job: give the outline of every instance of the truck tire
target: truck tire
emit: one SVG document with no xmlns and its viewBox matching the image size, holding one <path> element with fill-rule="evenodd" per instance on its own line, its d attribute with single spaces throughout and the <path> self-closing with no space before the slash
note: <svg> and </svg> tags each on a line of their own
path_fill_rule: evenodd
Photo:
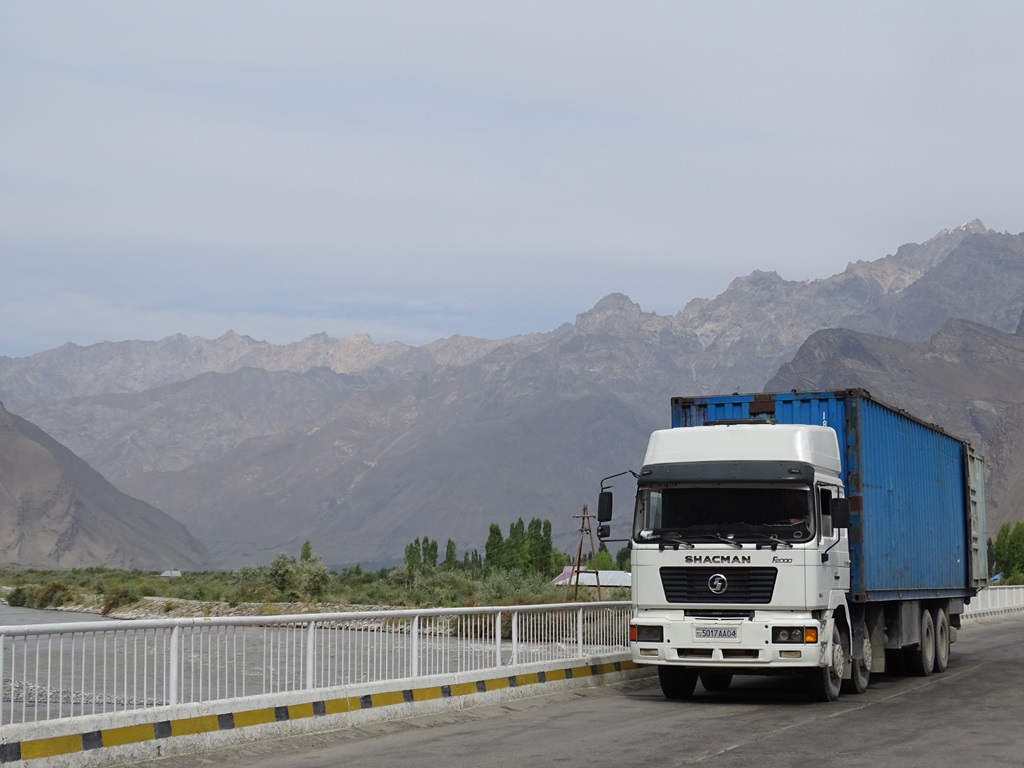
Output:
<svg viewBox="0 0 1024 768">
<path fill-rule="evenodd" d="M 936 642 L 935 627 L 931 612 L 925 607 L 921 612 L 920 625 L 920 642 L 918 648 L 905 651 L 909 673 L 914 676 L 928 676 L 932 674 L 936 659 Z"/>
<path fill-rule="evenodd" d="M 951 638 L 949 616 L 946 606 L 936 607 L 933 617 L 935 640 L 934 671 L 940 673 L 946 670 L 949 660 Z"/>
<path fill-rule="evenodd" d="M 697 671 L 693 669 L 667 666 L 662 665 L 657 667 L 660 686 L 664 696 L 669 699 L 678 700 L 691 698 L 694 692 L 698 676 Z"/>
<path fill-rule="evenodd" d="M 733 675 L 729 673 L 703 673 L 699 675 L 701 683 L 705 690 L 710 692 L 715 691 L 725 691 L 730 687 Z"/>
<path fill-rule="evenodd" d="M 849 680 L 843 680 L 842 687 L 842 693 L 862 694 L 868 689 L 870 682 L 870 677 L 873 660 L 873 648 L 865 627 L 864 633 L 862 659 L 850 658 L 851 676 Z"/>
<path fill-rule="evenodd" d="M 837 701 L 842 686 L 846 655 L 838 626 L 833 621 L 830 661 L 829 666 L 816 668 L 808 670 L 807 681 L 807 691 L 810 698 L 815 701 L 828 702 Z"/>
</svg>

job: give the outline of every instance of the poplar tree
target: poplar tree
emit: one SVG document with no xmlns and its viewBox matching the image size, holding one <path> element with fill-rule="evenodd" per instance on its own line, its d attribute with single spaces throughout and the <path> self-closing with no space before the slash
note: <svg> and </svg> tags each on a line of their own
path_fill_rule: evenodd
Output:
<svg viewBox="0 0 1024 768">
<path fill-rule="evenodd" d="M 410 575 L 420 571 L 422 567 L 422 547 L 420 539 L 418 537 L 415 541 L 406 546 L 404 561 L 407 569 Z"/>
<path fill-rule="evenodd" d="M 422 547 L 422 569 L 436 569 L 438 562 L 438 541 L 424 537 Z"/>
<path fill-rule="evenodd" d="M 453 540 L 449 538 L 446 545 L 445 556 L 443 567 L 448 570 L 455 570 L 458 564 L 457 557 L 456 546 Z"/>
<path fill-rule="evenodd" d="M 508 569 L 517 569 L 527 573 L 530 569 L 530 563 L 527 545 L 526 529 L 523 519 L 519 519 L 510 525 L 509 536 L 505 543 L 504 558 L 504 567 Z"/>
<path fill-rule="evenodd" d="M 488 569 L 501 568 L 505 568 L 505 542 L 500 525 L 496 523 L 492 523 L 489 527 L 489 532 L 485 547 L 485 567 Z"/>
</svg>

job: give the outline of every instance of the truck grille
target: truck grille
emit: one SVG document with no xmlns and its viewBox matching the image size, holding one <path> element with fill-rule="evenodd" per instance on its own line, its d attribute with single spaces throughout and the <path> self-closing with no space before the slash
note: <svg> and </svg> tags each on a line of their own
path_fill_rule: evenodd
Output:
<svg viewBox="0 0 1024 768">
<path fill-rule="evenodd" d="M 668 603 L 715 603 L 719 604 L 738 603 L 767 604 L 771 602 L 778 569 L 771 567 L 751 568 L 664 567 L 659 570 L 664 591 Z M 727 582 L 726 590 L 719 595 L 711 591 L 709 581 L 716 573 L 724 576 Z"/>
</svg>

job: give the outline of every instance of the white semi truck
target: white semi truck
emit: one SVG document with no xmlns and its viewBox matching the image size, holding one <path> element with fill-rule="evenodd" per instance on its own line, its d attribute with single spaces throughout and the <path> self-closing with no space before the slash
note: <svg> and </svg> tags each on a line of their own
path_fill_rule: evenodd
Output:
<svg viewBox="0 0 1024 768">
<path fill-rule="evenodd" d="M 633 661 L 657 666 L 662 692 L 671 699 L 690 698 L 699 682 L 708 691 L 725 690 L 737 674 L 801 674 L 812 699 L 826 701 L 868 689 L 871 673 L 899 671 L 922 675 L 945 670 L 962 609 L 986 580 L 983 462 L 969 444 L 874 399 L 864 390 L 673 398 L 673 428 L 653 432 L 639 473 L 630 539 L 634 615 L 630 629 Z M 599 536 L 607 539 L 612 512 L 611 492 L 603 485 L 598 507 Z"/>
</svg>

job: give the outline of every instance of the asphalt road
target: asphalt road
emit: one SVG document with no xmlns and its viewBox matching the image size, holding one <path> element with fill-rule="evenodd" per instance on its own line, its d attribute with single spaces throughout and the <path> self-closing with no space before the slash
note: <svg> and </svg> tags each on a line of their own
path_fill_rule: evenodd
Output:
<svg viewBox="0 0 1024 768">
<path fill-rule="evenodd" d="M 145 763 L 152 768 L 184 768 L 188 766 L 307 768 L 354 766 L 444 766 L 448 768 L 492 768 L 523 765 L 592 768 L 635 766 L 792 767 L 926 766 L 930 768 L 1024 766 L 1024 615 L 1008 618 L 982 620 L 960 631 L 948 671 L 926 678 L 875 677 L 868 692 L 860 696 L 844 695 L 834 704 L 810 703 L 800 686 L 777 678 L 738 678 L 729 692 L 710 694 L 699 688 L 691 702 L 672 702 L 663 698 L 656 682 L 647 680 L 544 696 L 446 714 L 254 744 L 199 756 L 175 757 Z"/>
</svg>

